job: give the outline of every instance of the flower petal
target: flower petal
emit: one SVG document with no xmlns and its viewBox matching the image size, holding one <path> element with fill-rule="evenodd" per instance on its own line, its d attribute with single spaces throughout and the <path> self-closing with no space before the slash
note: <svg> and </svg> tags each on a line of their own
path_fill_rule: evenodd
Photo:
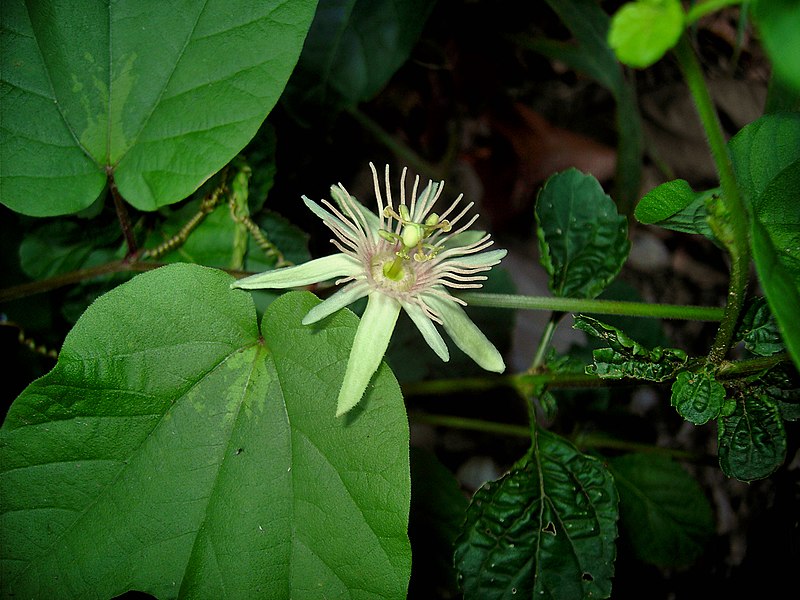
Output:
<svg viewBox="0 0 800 600">
<path fill-rule="evenodd" d="M 397 300 L 380 293 L 372 293 L 369 298 L 366 309 L 358 326 L 341 388 L 338 396 L 336 417 L 343 415 L 359 403 L 374 373 L 378 368 L 388 346 L 401 306 Z"/>
<path fill-rule="evenodd" d="M 319 218 L 330 227 L 343 231 L 350 237 L 357 237 L 358 233 L 351 223 L 344 221 L 327 210 L 306 196 L 301 197 L 306 206 Z"/>
<path fill-rule="evenodd" d="M 348 284 L 309 311 L 302 320 L 302 325 L 310 325 L 332 314 L 340 309 L 365 296 L 369 293 L 370 287 L 366 282 L 360 281 Z"/>
<path fill-rule="evenodd" d="M 303 286 L 342 276 L 350 276 L 360 273 L 363 269 L 357 260 L 342 253 L 338 253 L 295 266 L 273 270 L 244 278 L 233 283 L 230 287 L 243 289 L 286 288 Z"/>
<path fill-rule="evenodd" d="M 486 251 L 470 255 L 456 257 L 451 260 L 458 263 L 459 266 L 474 267 L 489 267 L 497 265 L 507 254 L 507 250 L 503 249 L 498 249 L 496 250 Z"/>
<path fill-rule="evenodd" d="M 445 330 L 459 348 L 474 360 L 478 365 L 487 370 L 502 373 L 505 369 L 503 358 L 495 347 L 472 321 L 465 312 L 456 302 L 431 294 L 424 294 L 424 302 L 441 317 Z"/>
<path fill-rule="evenodd" d="M 441 359 L 445 362 L 449 361 L 449 351 L 446 344 L 432 321 L 418 305 L 413 303 L 403 302 L 402 306 L 419 330 L 428 344 Z"/>
</svg>

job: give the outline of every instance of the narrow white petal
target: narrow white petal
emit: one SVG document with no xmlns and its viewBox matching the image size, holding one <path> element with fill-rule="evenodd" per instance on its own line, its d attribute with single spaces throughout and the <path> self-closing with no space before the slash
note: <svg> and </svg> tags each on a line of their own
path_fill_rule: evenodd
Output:
<svg viewBox="0 0 800 600">
<path fill-rule="evenodd" d="M 507 249 L 498 249 L 496 250 L 486 251 L 475 254 L 455 257 L 450 259 L 460 267 L 489 267 L 498 264 L 507 254 Z"/>
<path fill-rule="evenodd" d="M 336 416 L 343 415 L 359 403 L 374 373 L 378 368 L 388 346 L 401 306 L 397 300 L 376 292 L 370 295 L 365 311 L 358 326 L 341 388 L 338 396 Z"/>
<path fill-rule="evenodd" d="M 321 206 L 312 200 L 305 196 L 302 196 L 303 201 L 310 210 L 325 223 L 331 227 L 336 228 L 344 232 L 351 237 L 357 237 L 357 232 L 351 223 L 344 221 Z"/>
<path fill-rule="evenodd" d="M 449 351 L 446 344 L 432 321 L 418 305 L 409 302 L 403 303 L 403 308 L 412 320 L 419 330 L 428 344 L 441 359 L 445 362 L 449 361 Z"/>
<path fill-rule="evenodd" d="M 463 309 L 457 303 L 432 294 L 425 294 L 424 301 L 441 317 L 445 330 L 459 348 L 469 356 L 480 366 L 486 370 L 501 373 L 505 370 L 505 365 L 502 357 L 496 348 L 470 319 Z"/>
<path fill-rule="evenodd" d="M 302 320 L 302 325 L 307 325 L 312 324 L 332 314 L 340 309 L 365 296 L 369 293 L 369 285 L 363 282 L 353 282 L 343 287 L 321 303 L 310 310 Z"/>
<path fill-rule="evenodd" d="M 300 265 L 273 270 L 247 277 L 230 284 L 232 288 L 249 289 L 279 289 L 303 286 L 324 281 L 338 277 L 356 275 L 364 269 L 356 259 L 344 254 L 334 254 L 307 262 Z"/>
</svg>

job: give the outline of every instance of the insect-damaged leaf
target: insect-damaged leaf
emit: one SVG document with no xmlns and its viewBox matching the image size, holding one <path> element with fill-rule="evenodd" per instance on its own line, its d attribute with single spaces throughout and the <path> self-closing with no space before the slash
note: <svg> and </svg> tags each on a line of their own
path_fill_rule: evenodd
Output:
<svg viewBox="0 0 800 600">
<path fill-rule="evenodd" d="M 552 433 L 538 430 L 531 451 L 502 479 L 485 485 L 473 496 L 462 533 L 456 543 L 455 559 L 465 599 L 526 598 L 543 597 L 568 600 L 579 598 L 606 598 L 610 595 L 617 531 L 617 493 L 610 473 L 600 461 L 580 453 L 572 444 Z"/>
<path fill-rule="evenodd" d="M 686 364 L 688 357 L 684 350 L 658 347 L 649 350 L 616 328 L 584 315 L 576 315 L 573 327 L 582 331 L 609 344 L 610 347 L 593 350 L 593 364 L 586 367 L 586 373 L 595 374 L 602 378 L 619 379 L 626 377 L 644 379 L 652 381 L 663 381 L 672 377 Z"/>
</svg>

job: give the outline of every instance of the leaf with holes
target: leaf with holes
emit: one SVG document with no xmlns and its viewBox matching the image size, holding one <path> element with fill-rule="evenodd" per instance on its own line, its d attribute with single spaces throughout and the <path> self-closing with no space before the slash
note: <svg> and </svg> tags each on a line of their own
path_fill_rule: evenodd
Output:
<svg viewBox="0 0 800 600">
<path fill-rule="evenodd" d="M 302 326 L 300 320 L 319 301 L 307 292 L 286 293 L 268 307 L 259 331 L 251 294 L 228 288 L 233 279 L 221 271 L 178 263 L 138 276 L 96 300 L 69 334 L 54 370 L 28 387 L 13 404 L 0 432 L 0 540 L 5 551 L 0 573 L 3 596 L 54 598 L 113 597 L 135 589 L 162 598 L 195 596 L 251 598 L 329 595 L 340 596 L 357 589 L 367 598 L 404 597 L 410 573 L 410 548 L 407 533 L 410 492 L 408 423 L 398 384 L 385 364 L 377 373 L 360 408 L 346 419 L 335 419 L 335 400 L 358 321 L 353 314 L 343 310 L 315 327 Z"/>
<path fill-rule="evenodd" d="M 508 598 L 516 594 L 521 598 L 542 597 L 569 600 L 577 598 L 606 598 L 610 596 L 617 531 L 617 493 L 610 473 L 599 460 L 582 454 L 570 443 L 553 433 L 540 430 L 535 435 L 533 449 L 501 479 L 484 485 L 473 497 L 462 533 L 457 541 L 455 559 L 465 599 L 483 599 Z"/>
<path fill-rule="evenodd" d="M 168 2 L 125 0 L 105 4 L 84 0 L 65 2 L 29 2 L 6 0 L 2 3 L 3 38 L 0 167 L 0 198 L 5 205 L 27 215 L 50 216 L 79 212 L 97 199 L 112 177 L 121 195 L 138 209 L 151 210 L 182 200 L 228 162 L 249 142 L 276 102 L 298 58 L 315 9 L 315 0 L 248 2 L 244 0 L 187 0 L 178 7 Z"/>
</svg>

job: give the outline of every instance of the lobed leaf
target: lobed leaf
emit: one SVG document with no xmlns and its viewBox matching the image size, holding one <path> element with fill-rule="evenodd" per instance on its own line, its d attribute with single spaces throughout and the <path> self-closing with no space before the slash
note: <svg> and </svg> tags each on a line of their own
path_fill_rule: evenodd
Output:
<svg viewBox="0 0 800 600">
<path fill-rule="evenodd" d="M 608 460 L 620 498 L 619 504 L 621 531 L 629 540 L 636 556 L 642 561 L 661 567 L 683 567 L 694 563 L 700 556 L 714 531 L 714 522 L 712 508 L 699 484 L 685 469 L 668 457 L 652 454 L 628 454 Z"/>
<path fill-rule="evenodd" d="M 276 102 L 295 65 L 314 13 L 315 0 L 287 3 L 277 0 L 253 3 L 242 0 L 187 0 L 179 4 L 130 0 L 102 4 L 88 0 L 41 3 L 10 0 L 2 2 L 3 43 L 0 166 L 0 201 L 15 211 L 34 216 L 52 216 L 78 212 L 96 200 L 112 180 L 125 199 L 140 210 L 152 210 L 183 199 L 228 162 L 249 142 Z"/>
<path fill-rule="evenodd" d="M 617 531 L 617 494 L 610 474 L 599 460 L 582 454 L 571 444 L 555 434 L 541 430 L 536 433 L 530 453 L 499 481 L 487 483 L 475 494 L 467 511 L 467 519 L 456 547 L 455 559 L 465 598 L 493 599 L 517 596 L 521 598 L 542 597 L 570 600 L 577 598 L 606 598 L 610 596 Z"/>
<path fill-rule="evenodd" d="M 602 292 L 618 274 L 627 258 L 631 246 L 627 236 L 627 222 L 624 216 L 620 216 L 612 199 L 604 193 L 598 181 L 592 176 L 572 168 L 551 176 L 540 190 L 535 209 L 536 227 L 541 263 L 549 275 L 549 287 L 553 294 L 560 297 L 593 298 Z"/>
<path fill-rule="evenodd" d="M 334 418 L 336 395 L 358 320 L 345 310 L 313 328 L 300 325 L 303 315 L 318 302 L 310 293 L 290 292 L 269 305 L 259 333 L 251 294 L 228 289 L 233 278 L 217 270 L 177 263 L 139 276 L 95 301 L 67 337 L 57 365 L 49 374 L 29 386 L 12 406 L 0 432 L 0 535 L 4 551 L 0 574 L 3 595 L 56 598 L 110 598 L 134 589 L 162 598 L 189 596 L 239 598 L 341 595 L 357 589 L 363 597 L 403 597 L 411 568 L 407 531 L 410 487 L 407 419 L 397 383 L 385 366 L 380 368 L 360 410 L 345 420 Z"/>
</svg>

